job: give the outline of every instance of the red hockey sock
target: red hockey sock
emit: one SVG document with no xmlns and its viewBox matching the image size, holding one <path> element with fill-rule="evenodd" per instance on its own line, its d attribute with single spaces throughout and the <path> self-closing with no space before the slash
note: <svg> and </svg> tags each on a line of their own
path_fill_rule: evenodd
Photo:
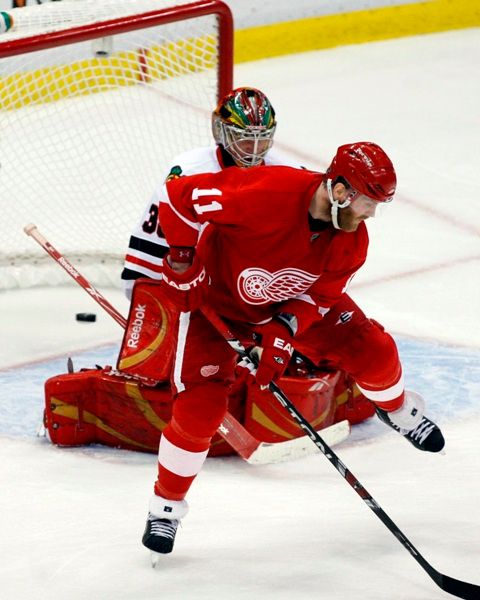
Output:
<svg viewBox="0 0 480 600">
<path fill-rule="evenodd" d="M 210 385 L 197 386 L 178 395 L 174 403 L 172 419 L 163 432 L 159 447 L 158 479 L 155 485 L 155 493 L 168 499 L 175 500 L 182 500 L 196 476 L 201 469 L 208 453 L 211 439 L 224 417 L 227 407 L 227 390 L 223 384 L 208 384 Z"/>
</svg>

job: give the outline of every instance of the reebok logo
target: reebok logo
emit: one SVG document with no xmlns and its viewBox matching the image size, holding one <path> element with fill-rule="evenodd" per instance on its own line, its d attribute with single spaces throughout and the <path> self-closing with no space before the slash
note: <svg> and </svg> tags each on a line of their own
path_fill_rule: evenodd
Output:
<svg viewBox="0 0 480 600">
<path fill-rule="evenodd" d="M 128 348 L 136 349 L 138 347 L 138 343 L 143 326 L 146 312 L 146 304 L 140 305 L 139 303 L 134 310 L 134 317 L 133 321 L 129 324 L 129 336 L 126 344 Z"/>
<path fill-rule="evenodd" d="M 67 262 L 65 258 L 63 257 L 64 256 L 60 257 L 58 261 L 75 279 L 79 277 L 79 273 L 75 270 L 73 266 Z"/>
</svg>

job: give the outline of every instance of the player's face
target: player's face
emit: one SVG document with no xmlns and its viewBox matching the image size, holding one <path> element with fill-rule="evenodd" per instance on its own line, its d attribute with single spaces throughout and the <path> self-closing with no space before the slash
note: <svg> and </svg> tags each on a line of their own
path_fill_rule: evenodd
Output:
<svg viewBox="0 0 480 600">
<path fill-rule="evenodd" d="M 236 142 L 236 147 L 240 155 L 244 158 L 255 156 L 262 155 L 267 152 L 271 144 L 271 141 L 267 139 L 243 139 Z"/>
<path fill-rule="evenodd" d="M 351 203 L 348 207 L 339 210 L 339 224 L 342 230 L 349 232 L 356 231 L 361 222 L 371 217 L 374 217 L 379 203 L 363 195 L 358 195 Z"/>
</svg>

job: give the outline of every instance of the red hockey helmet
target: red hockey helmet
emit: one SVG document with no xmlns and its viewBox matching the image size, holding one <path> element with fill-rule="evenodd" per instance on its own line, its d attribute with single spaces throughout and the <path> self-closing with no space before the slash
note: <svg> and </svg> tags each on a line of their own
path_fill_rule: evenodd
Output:
<svg viewBox="0 0 480 600">
<path fill-rule="evenodd" d="M 234 159 L 237 164 L 245 167 L 254 166 L 261 163 L 264 157 L 273 144 L 273 138 L 276 126 L 275 112 L 268 98 L 258 89 L 247 87 L 241 87 L 233 90 L 223 97 L 215 109 L 212 116 L 212 129 L 215 142 L 223 147 Z"/>
<path fill-rule="evenodd" d="M 380 146 L 371 142 L 358 142 L 340 146 L 331 164 L 328 168 L 326 174 L 333 184 L 339 176 L 344 178 L 353 189 L 357 192 L 379 202 L 388 202 L 392 199 L 396 189 L 396 174 L 392 162 Z"/>
</svg>

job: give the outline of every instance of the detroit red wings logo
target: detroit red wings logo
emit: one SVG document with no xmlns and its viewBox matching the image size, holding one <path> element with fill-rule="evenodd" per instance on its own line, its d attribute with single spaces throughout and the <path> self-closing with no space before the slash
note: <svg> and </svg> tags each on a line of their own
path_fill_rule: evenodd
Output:
<svg viewBox="0 0 480 600">
<path fill-rule="evenodd" d="M 295 297 L 309 289 L 314 282 L 318 279 L 319 275 L 312 274 L 299 269 L 292 268 L 282 269 L 272 273 L 260 268 L 247 268 L 240 273 L 237 284 L 238 291 L 242 299 L 249 304 L 264 304 L 270 302 L 280 302 Z"/>
</svg>

